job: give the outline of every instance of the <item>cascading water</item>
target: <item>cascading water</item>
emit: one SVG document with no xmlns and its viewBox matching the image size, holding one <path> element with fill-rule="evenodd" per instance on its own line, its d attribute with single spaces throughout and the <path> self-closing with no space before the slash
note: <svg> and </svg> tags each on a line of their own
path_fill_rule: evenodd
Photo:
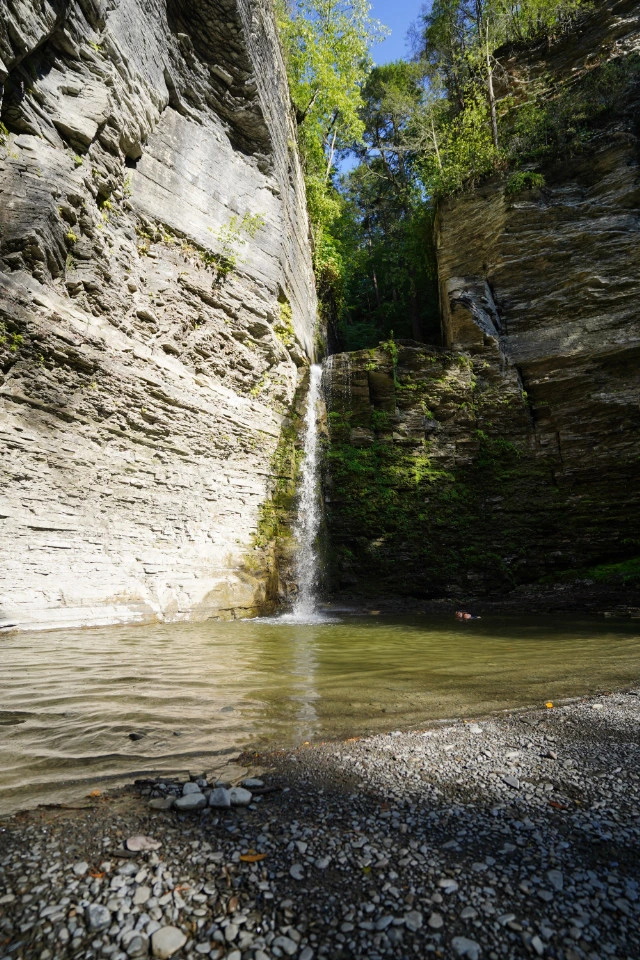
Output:
<svg viewBox="0 0 640 960">
<path fill-rule="evenodd" d="M 301 466 L 297 517 L 294 529 L 294 534 L 298 543 L 297 564 L 298 595 L 293 607 L 293 618 L 301 620 L 309 619 L 316 614 L 318 567 L 317 539 L 320 527 L 321 515 L 319 480 L 319 462 L 320 464 L 317 407 L 320 396 L 322 377 L 322 366 L 315 364 L 310 367 L 310 378 L 304 424 L 304 454 Z"/>
</svg>

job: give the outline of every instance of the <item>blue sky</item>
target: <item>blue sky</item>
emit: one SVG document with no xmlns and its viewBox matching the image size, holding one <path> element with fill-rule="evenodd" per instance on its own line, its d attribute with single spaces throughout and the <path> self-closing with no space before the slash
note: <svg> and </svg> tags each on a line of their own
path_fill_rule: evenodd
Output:
<svg viewBox="0 0 640 960">
<path fill-rule="evenodd" d="M 423 0 L 371 0 L 372 10 L 372 16 L 391 28 L 391 35 L 384 41 L 373 48 L 372 53 L 375 63 L 380 64 L 411 55 L 406 40 L 406 35 L 411 23 L 417 19 L 423 5 Z"/>
</svg>

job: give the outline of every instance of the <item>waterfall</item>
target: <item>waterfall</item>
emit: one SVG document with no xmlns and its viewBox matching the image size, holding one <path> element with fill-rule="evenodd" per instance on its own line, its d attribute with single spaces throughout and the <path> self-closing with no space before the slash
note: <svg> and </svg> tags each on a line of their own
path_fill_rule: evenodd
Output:
<svg viewBox="0 0 640 960">
<path fill-rule="evenodd" d="M 293 609 L 293 618 L 304 620 L 315 615 L 318 568 L 317 539 L 320 527 L 321 515 L 319 480 L 319 443 L 317 418 L 317 408 L 320 395 L 322 376 L 322 367 L 315 363 L 311 368 L 304 423 L 304 453 L 300 471 L 300 478 L 297 516 L 294 532 L 298 544 L 297 565 L 298 594 Z"/>
</svg>

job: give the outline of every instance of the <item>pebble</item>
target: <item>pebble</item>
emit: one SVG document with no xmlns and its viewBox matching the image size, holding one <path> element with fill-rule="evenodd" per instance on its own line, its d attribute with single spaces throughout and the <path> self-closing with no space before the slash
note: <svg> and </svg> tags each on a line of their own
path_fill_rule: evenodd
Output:
<svg viewBox="0 0 640 960">
<path fill-rule="evenodd" d="M 258 789 L 264 787 L 264 781 L 260 779 L 256 778 L 248 778 L 242 781 L 242 786 L 249 790 Z"/>
<path fill-rule="evenodd" d="M 467 960 L 476 960 L 480 957 L 481 951 L 479 944 L 475 941 L 461 936 L 457 936 L 452 939 L 451 944 L 453 949 L 458 956 Z"/>
<path fill-rule="evenodd" d="M 275 938 L 272 943 L 272 946 L 284 951 L 287 956 L 293 956 L 297 951 L 297 945 L 293 939 L 282 935 Z"/>
<path fill-rule="evenodd" d="M 182 789 L 183 796 L 185 796 L 202 792 L 200 787 L 196 782 L 187 781 L 183 786 L 183 791 Z"/>
<path fill-rule="evenodd" d="M 171 810 L 175 801 L 175 797 L 162 797 L 154 798 L 149 801 L 149 807 L 154 810 L 159 811 L 163 811 L 165 812 Z"/>
<path fill-rule="evenodd" d="M 436 930 L 442 929 L 444 921 L 440 913 L 432 912 L 429 917 L 427 922 L 429 927 Z"/>
<path fill-rule="evenodd" d="M 252 793 L 242 787 L 234 787 L 230 789 L 229 794 L 230 801 L 232 806 L 247 806 L 251 803 L 252 797 Z"/>
<path fill-rule="evenodd" d="M 159 960 L 167 960 L 183 947 L 187 941 L 187 936 L 178 928 L 174 926 L 164 926 L 157 930 L 151 937 L 152 955 Z"/>
<path fill-rule="evenodd" d="M 111 911 L 105 906 L 98 903 L 87 904 L 85 911 L 86 921 L 88 926 L 91 931 L 99 931 L 104 929 L 110 925 L 111 921 Z"/>
<path fill-rule="evenodd" d="M 294 863 L 290 868 L 289 872 L 292 877 L 297 880 L 302 880 L 304 877 L 304 869 L 301 863 Z"/>
<path fill-rule="evenodd" d="M 134 906 L 138 906 L 144 904 L 150 899 L 151 895 L 151 889 L 147 886 L 139 886 L 136 890 L 133 897 L 133 902 Z"/>
<path fill-rule="evenodd" d="M 135 835 L 127 839 L 125 843 L 126 849 L 133 852 L 141 852 L 154 851 L 160 849 L 163 843 L 151 837 L 144 835 Z"/>
<path fill-rule="evenodd" d="M 211 792 L 209 796 L 209 806 L 216 808 L 227 808 L 231 807 L 231 800 L 230 791 L 223 787 L 215 787 Z"/>
<path fill-rule="evenodd" d="M 423 916 L 421 912 L 413 910 L 406 914 L 404 918 L 405 926 L 411 931 L 415 932 L 421 928 L 423 924 Z"/>
<path fill-rule="evenodd" d="M 81 877 L 85 875 L 90 867 L 86 861 L 79 861 L 74 864 L 72 869 L 74 873 L 77 877 Z"/>
<path fill-rule="evenodd" d="M 204 794 L 198 792 L 192 793 L 177 798 L 174 803 L 174 809 L 175 809 L 181 812 L 190 812 L 200 810 L 207 806 L 207 799 Z"/>
</svg>

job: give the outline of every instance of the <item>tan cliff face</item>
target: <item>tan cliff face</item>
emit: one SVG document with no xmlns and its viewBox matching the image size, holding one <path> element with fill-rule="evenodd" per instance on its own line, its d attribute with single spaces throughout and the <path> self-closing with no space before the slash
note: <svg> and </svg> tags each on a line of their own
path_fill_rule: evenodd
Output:
<svg viewBox="0 0 640 960">
<path fill-rule="evenodd" d="M 260 2 L 88 1 L 43 2 L 35 12 L 10 1 L 0 33 L 3 132 L 0 152 L 0 627 L 32 627 L 247 614 L 264 605 L 269 559 L 253 547 L 259 512 L 274 483 L 272 460 L 305 363 L 313 355 L 316 306 L 303 187 L 285 78 L 270 5 Z"/>
</svg>

